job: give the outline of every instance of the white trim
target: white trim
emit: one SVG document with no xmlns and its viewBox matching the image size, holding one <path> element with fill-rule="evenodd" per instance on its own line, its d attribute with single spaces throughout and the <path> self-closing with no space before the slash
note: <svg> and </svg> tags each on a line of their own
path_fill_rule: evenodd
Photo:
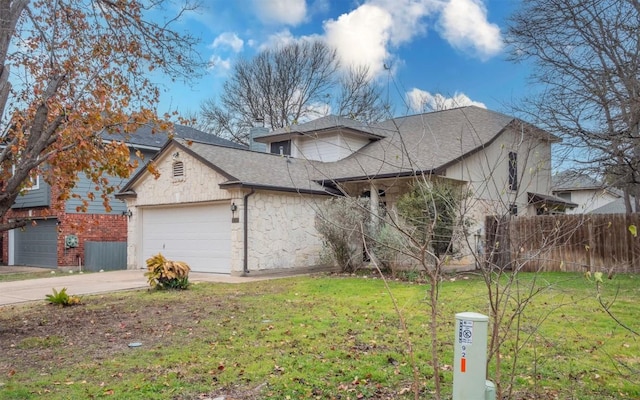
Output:
<svg viewBox="0 0 640 400">
<path fill-rule="evenodd" d="M 28 190 L 35 190 L 41 188 L 39 187 L 40 175 L 36 175 L 35 179 L 35 183 L 30 187 L 26 189 Z M 30 180 L 32 180 L 30 176 Z"/>
<path fill-rule="evenodd" d="M 32 184 L 31 187 L 25 187 L 23 190 L 27 191 L 36 190 L 40 188 L 39 186 L 40 176 L 38 173 L 35 178 L 35 183 Z M 12 175 L 16 174 L 15 173 L 15 165 L 13 165 L 12 168 Z M 32 182 L 33 182 L 33 179 L 31 177 L 31 173 L 29 176 L 29 180 Z"/>
<path fill-rule="evenodd" d="M 8 265 L 15 265 L 15 248 L 14 250 L 15 242 L 15 229 L 12 229 L 8 231 Z"/>
</svg>

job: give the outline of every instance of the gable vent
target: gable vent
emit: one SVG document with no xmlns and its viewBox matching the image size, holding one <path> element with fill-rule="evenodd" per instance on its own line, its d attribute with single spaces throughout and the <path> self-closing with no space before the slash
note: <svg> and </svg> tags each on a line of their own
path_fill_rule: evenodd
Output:
<svg viewBox="0 0 640 400">
<path fill-rule="evenodd" d="M 181 161 L 177 161 L 173 163 L 173 177 L 175 178 L 184 177 L 184 163 Z"/>
</svg>

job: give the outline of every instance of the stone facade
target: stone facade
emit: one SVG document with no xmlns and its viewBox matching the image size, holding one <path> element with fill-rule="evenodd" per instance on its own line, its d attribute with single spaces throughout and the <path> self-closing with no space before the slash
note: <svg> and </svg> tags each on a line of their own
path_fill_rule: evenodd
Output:
<svg viewBox="0 0 640 400">
<path fill-rule="evenodd" d="M 315 228 L 315 202 L 324 200 L 325 196 L 312 196 L 293 193 L 258 191 L 248 198 L 249 209 L 248 228 L 248 265 L 249 271 L 257 271 L 291 269 L 316 266 L 319 262 L 319 258 L 322 251 L 322 240 Z M 238 250 L 242 250 L 243 243 L 241 239 L 234 251 L 234 260 L 240 262 L 232 264 L 232 272 L 243 271 L 237 266 L 243 261 L 243 257 L 235 257 Z M 235 227 L 242 229 L 242 224 L 236 224 Z M 242 235 L 241 231 L 235 233 L 236 237 Z"/>
<path fill-rule="evenodd" d="M 216 203 L 225 201 L 236 206 L 235 211 L 230 211 L 231 225 L 231 275 L 243 275 L 245 263 L 244 234 L 244 200 L 247 195 L 248 211 L 248 230 L 247 267 L 250 272 L 257 273 L 288 269 L 304 269 L 318 264 L 322 248 L 322 241 L 314 227 L 315 210 L 313 205 L 325 197 L 283 192 L 234 188 L 221 189 L 219 185 L 228 179 L 195 157 L 177 148 L 169 148 L 155 162 L 161 177 L 157 179 L 147 172 L 131 185 L 137 196 L 125 198 L 128 209 L 132 211 L 128 227 L 128 239 L 127 262 L 129 270 L 145 268 L 137 251 L 141 251 L 142 231 L 140 215 L 144 213 L 144 207 L 157 206 Z M 173 168 L 176 161 L 183 162 L 184 177 L 173 178 Z"/>
<path fill-rule="evenodd" d="M 137 251 L 142 251 L 142 236 L 141 215 L 143 207 L 149 206 L 191 204 L 225 200 L 231 200 L 230 192 L 219 188 L 219 183 L 225 181 L 224 177 L 191 155 L 182 151 L 174 149 L 166 152 L 154 162 L 160 175 L 157 179 L 149 173 L 145 173 L 133 186 L 136 196 L 124 198 L 128 209 L 131 213 L 129 220 L 127 232 L 127 269 L 141 269 L 145 267 Z M 181 162 L 184 169 L 182 177 L 174 177 L 174 162 Z"/>
<path fill-rule="evenodd" d="M 169 150 L 155 161 L 160 176 L 156 179 L 149 174 L 145 174 L 143 178 L 134 184 L 134 189 L 137 194 L 137 198 L 127 200 L 129 207 L 137 207 L 153 205 L 173 205 L 177 204 L 207 202 L 232 199 L 229 191 L 219 188 L 220 183 L 226 181 L 223 176 L 191 155 L 183 151 Z M 174 162 L 181 162 L 183 167 L 183 177 L 173 177 Z"/>
</svg>

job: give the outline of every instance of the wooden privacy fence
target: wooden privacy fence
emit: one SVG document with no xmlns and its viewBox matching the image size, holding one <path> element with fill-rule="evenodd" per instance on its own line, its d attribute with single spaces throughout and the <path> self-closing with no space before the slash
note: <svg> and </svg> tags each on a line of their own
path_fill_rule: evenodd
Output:
<svg viewBox="0 0 640 400">
<path fill-rule="evenodd" d="M 485 223 L 485 260 L 494 267 L 519 268 L 523 271 L 567 271 L 582 272 L 591 271 L 640 273 L 640 236 L 636 238 L 628 227 L 635 226 L 640 234 L 640 214 L 561 215 L 522 217 L 487 217 Z"/>
</svg>

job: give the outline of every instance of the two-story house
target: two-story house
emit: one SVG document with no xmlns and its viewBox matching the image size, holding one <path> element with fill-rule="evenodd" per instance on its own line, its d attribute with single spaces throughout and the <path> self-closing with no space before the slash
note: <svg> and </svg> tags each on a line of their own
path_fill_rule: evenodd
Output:
<svg viewBox="0 0 640 400">
<path fill-rule="evenodd" d="M 33 222 L 22 229 L 16 229 L 2 233 L 2 260 L 7 265 L 23 265 L 53 268 L 71 266 L 82 266 L 86 260 L 85 242 L 115 242 L 126 243 L 127 235 L 128 212 L 125 203 L 113 197 L 110 202 L 111 210 L 107 212 L 99 195 L 88 203 L 87 211 L 80 211 L 81 202 L 88 199 L 88 193 L 95 192 L 94 184 L 79 172 L 79 180 L 72 193 L 76 195 L 63 202 L 58 200 L 58 191 L 38 177 L 30 189 L 18 197 L 12 209 L 5 216 L 6 220 L 25 216 Z M 154 132 L 151 126 L 143 126 L 132 135 L 104 134 L 102 139 L 122 141 L 128 144 L 132 158 L 138 158 L 137 151 L 144 157 L 138 160 L 139 169 L 143 169 L 144 165 L 156 154 L 169 139 L 167 132 Z M 172 134 L 176 137 L 222 146 L 243 147 L 234 143 L 183 125 L 175 125 Z M 118 178 L 110 183 L 121 188 L 126 184 L 126 180 Z M 124 265 L 105 265 L 105 268 L 124 268 Z"/>
<path fill-rule="evenodd" d="M 344 194 L 369 198 L 373 209 L 383 202 L 391 211 L 399 197 L 406 193 L 416 179 L 441 179 L 466 187 L 472 194 L 467 215 L 475 222 L 470 234 L 481 232 L 485 216 L 507 212 L 517 215 L 535 215 L 564 209 L 568 203 L 551 195 L 551 146 L 558 138 L 518 119 L 477 107 L 465 107 L 456 109 L 396 118 L 374 125 L 363 124 L 346 118 L 331 116 L 277 130 L 253 138 L 266 146 L 266 153 L 180 140 L 170 141 L 154 159 L 162 175 L 158 180 L 144 170 L 135 175 L 117 196 L 125 200 L 131 213 L 129 224 L 127 260 L 128 268 L 143 268 L 145 259 L 160 251 L 167 257 L 188 262 L 194 271 L 214 272 L 238 275 L 311 267 L 320 263 L 323 245 L 314 223 L 318 204 L 333 196 Z M 470 258 L 463 255 L 459 261 L 470 263 Z"/>
</svg>

